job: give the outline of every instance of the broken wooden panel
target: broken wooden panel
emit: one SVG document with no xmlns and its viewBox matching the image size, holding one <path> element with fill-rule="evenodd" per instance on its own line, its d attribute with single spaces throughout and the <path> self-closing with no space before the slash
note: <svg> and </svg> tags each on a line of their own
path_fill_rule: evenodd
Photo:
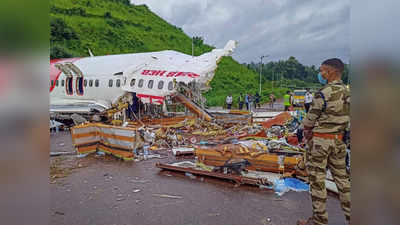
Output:
<svg viewBox="0 0 400 225">
<path fill-rule="evenodd" d="M 207 121 L 212 121 L 213 119 L 212 115 L 209 113 L 207 111 L 196 104 L 188 98 L 182 94 L 178 93 L 175 94 L 175 99 L 176 99 L 184 105 L 188 109 L 193 113 L 197 115 L 200 118 L 202 118 L 206 120 Z"/>
<path fill-rule="evenodd" d="M 247 159 L 252 165 L 246 168 L 250 170 L 257 170 L 271 172 L 294 172 L 296 171 L 295 167 L 299 162 L 301 158 L 300 156 L 296 157 L 287 157 L 260 151 L 256 149 L 244 147 L 240 145 L 226 144 L 228 145 L 220 145 L 215 147 L 205 148 L 196 148 L 195 153 L 199 161 L 207 165 L 216 166 L 222 166 L 227 160 L 232 159 Z"/>
<path fill-rule="evenodd" d="M 262 178 L 250 177 L 241 175 L 229 174 L 208 171 L 197 167 L 191 166 L 180 166 L 172 164 L 166 164 L 156 163 L 156 167 L 167 170 L 181 172 L 189 173 L 197 175 L 212 177 L 227 180 L 233 181 L 238 184 L 260 185 L 272 185 L 272 184 L 268 179 Z"/>
<path fill-rule="evenodd" d="M 127 123 L 131 126 L 138 127 L 139 127 L 143 125 L 144 124 L 147 126 L 156 125 L 164 127 L 175 126 L 182 124 L 182 127 L 184 122 L 184 121 L 193 120 L 196 118 L 192 116 L 179 116 L 181 117 L 162 118 L 157 119 L 151 118 L 142 118 L 141 121 L 143 123 L 141 123 L 137 121 Z"/>
<path fill-rule="evenodd" d="M 274 125 L 283 125 L 289 121 L 292 117 L 290 113 L 288 112 L 283 112 L 265 122 L 262 122 L 262 126 L 267 129 L 272 127 Z"/>
</svg>

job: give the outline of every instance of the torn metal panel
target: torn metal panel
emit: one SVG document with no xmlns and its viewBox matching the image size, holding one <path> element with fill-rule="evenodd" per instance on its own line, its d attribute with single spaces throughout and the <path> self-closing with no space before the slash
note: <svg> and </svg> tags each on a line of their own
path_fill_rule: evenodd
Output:
<svg viewBox="0 0 400 225">
<path fill-rule="evenodd" d="M 211 172 L 204 170 L 200 168 L 192 167 L 179 166 L 175 165 L 167 164 L 156 163 L 156 167 L 167 170 L 182 172 L 187 172 L 193 174 L 205 176 L 213 177 L 221 179 L 233 181 L 238 184 L 260 185 L 271 185 L 272 183 L 267 180 L 263 178 L 259 178 L 247 177 L 240 175 L 227 174 L 215 172 Z"/>
<path fill-rule="evenodd" d="M 196 148 L 195 153 L 199 161 L 207 165 L 220 166 L 230 159 L 244 159 L 248 160 L 252 164 L 247 169 L 254 170 L 258 170 L 263 171 L 284 173 L 285 172 L 291 172 L 295 173 L 297 164 L 301 161 L 301 156 L 287 157 L 260 151 L 254 148 L 249 148 L 239 145 L 228 144 L 226 145 L 219 145 L 215 147 L 201 148 Z"/>
<path fill-rule="evenodd" d="M 287 122 L 292 118 L 292 115 L 288 112 L 283 112 L 279 114 L 271 119 L 267 121 L 262 123 L 263 127 L 266 128 L 270 128 L 274 125 L 283 125 Z"/>
<path fill-rule="evenodd" d="M 126 160 L 132 160 L 134 156 L 133 151 L 134 144 L 136 140 L 136 129 L 132 128 L 127 128 L 116 126 L 112 126 L 99 123 L 89 123 L 73 127 L 71 130 L 72 141 L 74 146 L 79 154 L 83 154 L 92 153 L 97 151 L 101 151 L 106 153 L 111 154 L 119 158 Z"/>
<path fill-rule="evenodd" d="M 194 148 L 183 147 L 179 147 L 177 148 L 172 148 L 173 155 L 177 156 L 182 155 L 189 155 L 194 154 Z"/>
<path fill-rule="evenodd" d="M 180 93 L 176 93 L 175 96 L 176 99 L 180 102 L 185 105 L 185 107 L 198 116 L 198 117 L 203 119 L 207 121 L 212 121 L 213 119 L 212 115 L 209 113 L 204 109 L 196 104 L 188 98 L 182 94 Z"/>
</svg>

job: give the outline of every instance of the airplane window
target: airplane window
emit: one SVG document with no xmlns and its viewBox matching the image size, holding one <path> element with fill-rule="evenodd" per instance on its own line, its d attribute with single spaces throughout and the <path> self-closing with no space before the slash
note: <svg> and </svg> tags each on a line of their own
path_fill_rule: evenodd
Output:
<svg viewBox="0 0 400 225">
<path fill-rule="evenodd" d="M 51 85 L 50 83 L 51 87 L 53 87 L 54 83 L 53 79 L 52 81 L 51 79 Z"/>
<path fill-rule="evenodd" d="M 59 86 L 59 82 L 60 81 L 56 80 L 56 86 Z"/>
<path fill-rule="evenodd" d="M 84 81 L 84 86 L 87 87 L 87 83 L 88 83 L 86 78 Z"/>
<path fill-rule="evenodd" d="M 158 85 L 158 89 L 162 89 L 164 84 L 164 81 L 159 81 Z"/>
<path fill-rule="evenodd" d="M 135 79 L 132 79 L 130 83 L 130 85 L 132 88 L 135 84 Z"/>
<path fill-rule="evenodd" d="M 154 81 L 152 80 L 151 79 L 148 83 L 148 88 L 151 89 L 152 89 Z"/>
<path fill-rule="evenodd" d="M 168 84 L 168 90 L 173 90 L 173 87 L 174 85 L 172 81 L 171 80 Z"/>
<path fill-rule="evenodd" d="M 92 87 L 93 85 L 93 80 L 89 80 L 89 87 Z"/>
<path fill-rule="evenodd" d="M 64 86 L 65 82 L 63 79 L 61 82 L 61 86 Z"/>
<path fill-rule="evenodd" d="M 73 79 L 72 77 L 68 77 L 66 80 L 66 92 L 68 95 L 72 95 L 73 93 Z"/>
<path fill-rule="evenodd" d="M 76 80 L 76 91 L 78 95 L 83 95 L 83 77 L 77 77 Z"/>
<path fill-rule="evenodd" d="M 95 87 L 99 87 L 99 80 L 97 78 L 95 81 Z"/>
<path fill-rule="evenodd" d="M 113 85 L 113 80 L 111 78 L 109 81 L 109 87 L 112 87 Z"/>
<path fill-rule="evenodd" d="M 144 82 L 144 80 L 142 79 L 140 79 L 138 85 L 138 87 L 142 87 Z"/>
<path fill-rule="evenodd" d="M 116 87 L 120 87 L 120 83 L 121 83 L 119 78 L 118 80 L 117 78 L 116 83 Z"/>
</svg>

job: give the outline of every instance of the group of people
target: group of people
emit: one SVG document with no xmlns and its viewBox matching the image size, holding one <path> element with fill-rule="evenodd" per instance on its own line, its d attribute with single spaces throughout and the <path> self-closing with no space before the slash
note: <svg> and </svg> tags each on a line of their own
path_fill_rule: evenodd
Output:
<svg viewBox="0 0 400 225">
<path fill-rule="evenodd" d="M 284 111 L 289 111 L 290 109 L 294 104 L 294 99 L 293 94 L 289 91 L 287 91 L 283 98 L 284 102 L 283 101 L 284 107 Z M 312 92 L 311 94 L 309 87 L 308 89 L 307 87 L 306 92 L 304 98 L 304 106 L 306 113 L 309 111 L 313 98 Z"/>
<path fill-rule="evenodd" d="M 245 105 L 247 110 L 251 110 L 253 106 L 256 110 L 257 106 L 259 109 L 261 106 L 260 102 L 261 96 L 257 93 L 254 95 L 248 94 L 244 95 L 241 92 L 238 98 L 238 104 L 239 110 L 242 110 L 244 105 Z M 283 99 L 284 111 L 289 111 L 294 104 L 294 99 L 293 95 L 290 91 L 286 91 L 288 92 L 283 96 Z M 310 108 L 312 102 L 313 96 L 308 87 L 306 91 L 304 98 L 304 103 L 305 111 L 308 112 Z M 233 99 L 231 92 L 226 98 L 226 105 L 227 109 L 232 109 Z M 272 110 L 273 108 L 277 98 L 275 96 L 272 92 L 269 96 L 269 106 Z"/>
<path fill-rule="evenodd" d="M 238 102 L 239 110 L 241 110 L 243 109 L 243 105 L 246 105 L 246 108 L 248 111 L 252 109 L 252 107 L 257 108 L 257 107 L 260 108 L 261 107 L 260 102 L 261 96 L 257 93 L 254 95 L 248 94 L 244 95 L 241 92 L 238 98 Z M 232 94 L 230 93 L 226 98 L 226 103 L 227 109 L 231 109 L 232 108 L 233 100 Z"/>
</svg>

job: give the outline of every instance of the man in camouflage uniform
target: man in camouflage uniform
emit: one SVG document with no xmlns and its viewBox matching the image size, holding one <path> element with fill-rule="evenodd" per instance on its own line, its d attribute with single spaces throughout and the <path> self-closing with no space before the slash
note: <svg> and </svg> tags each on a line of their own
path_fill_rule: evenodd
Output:
<svg viewBox="0 0 400 225">
<path fill-rule="evenodd" d="M 308 142 L 309 149 L 308 150 L 306 160 L 307 171 L 309 175 L 310 187 L 313 211 L 313 216 L 307 220 L 298 220 L 298 225 L 314 224 L 323 225 L 328 224 L 328 215 L 326 209 L 327 192 L 325 186 L 326 172 L 328 166 L 338 189 L 341 206 L 344 212 L 347 222 L 350 220 L 350 181 L 347 173 L 345 160 L 346 156 L 346 146 L 342 139 L 345 130 L 350 120 L 349 113 L 350 100 L 349 93 L 341 79 L 342 73 L 344 69 L 344 65 L 340 59 L 335 58 L 326 60 L 322 64 L 318 76 L 321 83 L 326 85 L 316 93 L 310 109 L 302 123 L 304 130 L 304 136 Z"/>
</svg>

